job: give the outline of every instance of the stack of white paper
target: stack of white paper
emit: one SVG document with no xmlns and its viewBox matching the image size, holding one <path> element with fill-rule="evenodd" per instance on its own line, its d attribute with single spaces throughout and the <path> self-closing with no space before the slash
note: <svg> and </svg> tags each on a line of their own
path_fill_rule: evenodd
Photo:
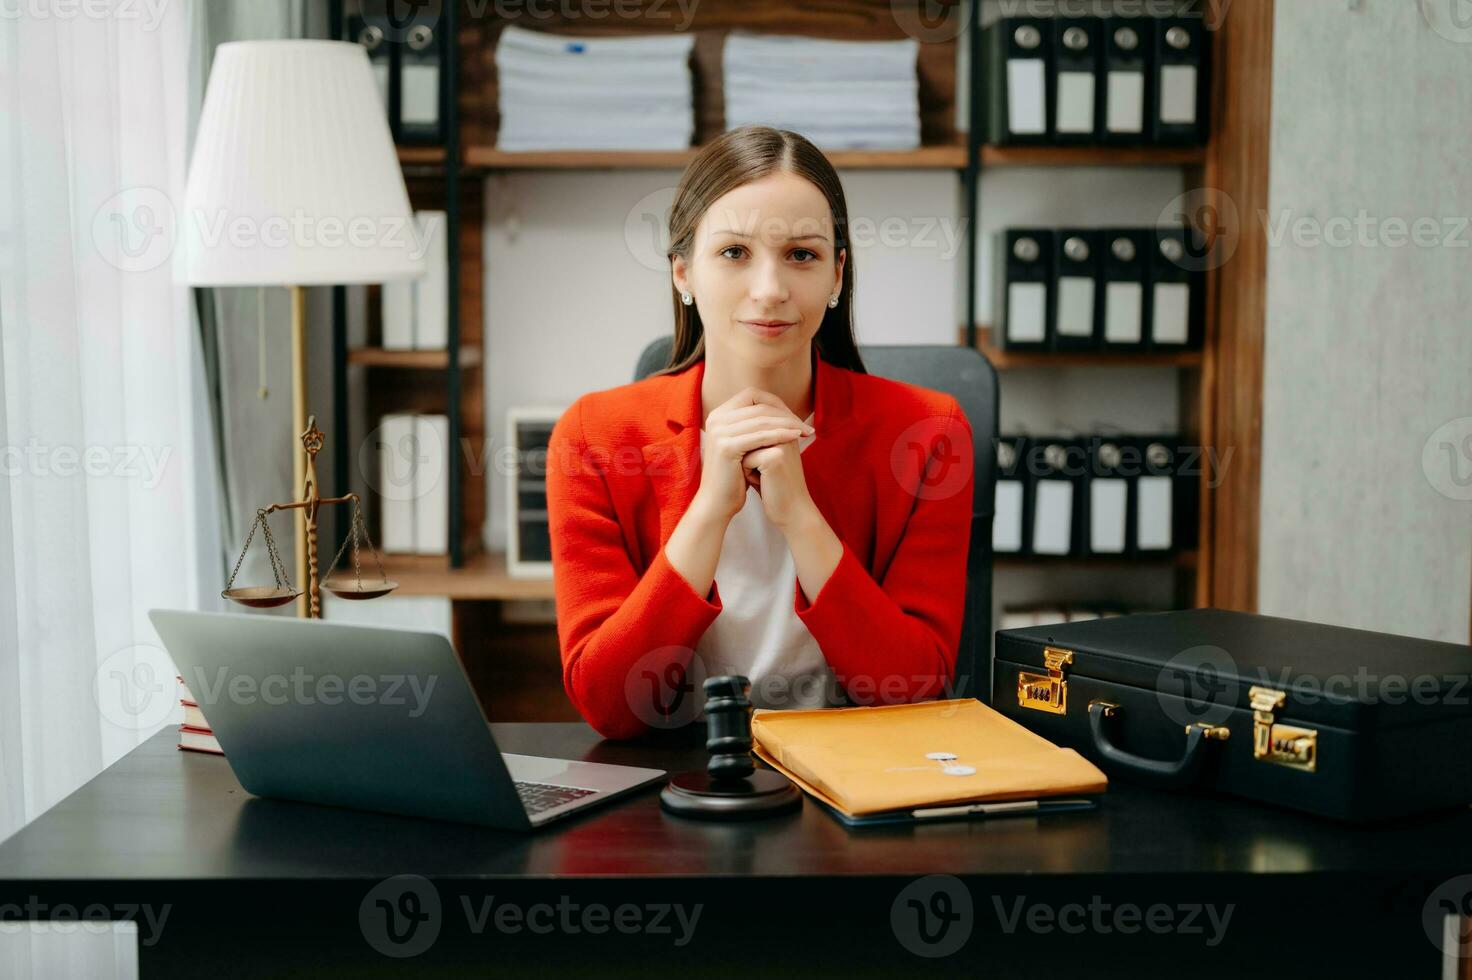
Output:
<svg viewBox="0 0 1472 980">
<path fill-rule="evenodd" d="M 796 131 L 824 149 L 915 149 L 921 144 L 917 69 L 918 40 L 862 42 L 732 32 L 725 41 L 723 59 L 725 118 L 727 129 L 755 123 Z"/>
<path fill-rule="evenodd" d="M 689 60 L 695 38 L 690 32 L 626 37 L 571 37 L 507 26 L 500 34 L 496 51 L 500 121 L 497 147 L 510 151 L 579 149 L 602 150 L 665 150 L 689 148 L 694 132 L 693 96 Z"/>
<path fill-rule="evenodd" d="M 444 349 L 448 344 L 448 242 L 447 219 L 445 211 L 415 211 L 415 240 L 425 259 L 425 273 L 416 279 L 382 283 L 382 346 L 386 349 Z"/>
<path fill-rule="evenodd" d="M 441 415 L 393 413 L 383 416 L 379 430 L 381 541 L 382 551 L 389 553 L 444 554 L 448 549 L 448 467 L 454 458 L 449 446 L 448 417 Z"/>
</svg>

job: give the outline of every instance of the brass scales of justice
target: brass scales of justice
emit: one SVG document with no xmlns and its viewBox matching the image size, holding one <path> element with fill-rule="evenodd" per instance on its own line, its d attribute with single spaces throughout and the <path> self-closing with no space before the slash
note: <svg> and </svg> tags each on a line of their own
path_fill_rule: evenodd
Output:
<svg viewBox="0 0 1472 980">
<path fill-rule="evenodd" d="M 367 533 L 359 497 L 354 491 L 338 497 L 324 498 L 319 496 L 315 460 L 324 443 L 324 436 L 311 415 L 300 440 L 307 457 L 302 499 L 286 503 L 277 503 L 257 510 L 256 518 L 221 596 L 249 607 L 264 608 L 279 606 L 296 600 L 302 593 L 291 585 L 266 518 L 277 510 L 302 510 L 306 529 L 308 618 L 321 618 L 320 586 L 343 599 L 364 600 L 380 597 L 393 591 L 398 585 L 385 575 L 378 551 Z M 318 576 L 317 517 L 320 506 L 349 503 L 353 505 L 351 527 L 321 583 Z M 262 533 L 275 580 L 274 586 L 252 586 L 234 587 L 234 582 L 257 530 Z M 352 580 L 335 580 L 331 577 L 349 543 L 352 547 L 354 574 Z M 379 580 L 363 582 L 360 555 L 362 542 L 367 544 L 378 570 Z"/>
</svg>

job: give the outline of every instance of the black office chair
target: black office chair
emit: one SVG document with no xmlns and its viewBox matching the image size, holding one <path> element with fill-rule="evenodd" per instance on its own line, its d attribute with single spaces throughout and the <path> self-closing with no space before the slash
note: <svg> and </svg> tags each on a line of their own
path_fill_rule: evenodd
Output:
<svg viewBox="0 0 1472 980">
<path fill-rule="evenodd" d="M 959 346 L 893 345 L 860 346 L 860 354 L 869 373 L 914 384 L 951 394 L 960 404 L 973 430 L 975 467 L 974 496 L 965 610 L 958 654 L 955 695 L 990 701 L 992 596 L 992 522 L 994 511 L 995 468 L 998 415 L 998 387 L 994 367 L 976 350 Z M 634 380 L 640 380 L 668 365 L 674 337 L 666 336 L 648 344 L 638 359 Z"/>
</svg>

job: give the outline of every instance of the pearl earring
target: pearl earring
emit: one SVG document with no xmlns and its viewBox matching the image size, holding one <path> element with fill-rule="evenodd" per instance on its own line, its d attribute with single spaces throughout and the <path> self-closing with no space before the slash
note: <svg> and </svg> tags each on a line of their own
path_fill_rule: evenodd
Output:
<svg viewBox="0 0 1472 980">
<path fill-rule="evenodd" d="M 829 299 L 828 305 L 830 308 L 834 308 L 838 305 L 839 299 L 838 295 L 836 294 Z"/>
<path fill-rule="evenodd" d="M 693 298 L 689 292 L 681 292 L 681 299 L 683 304 L 688 306 L 692 304 Z"/>
</svg>

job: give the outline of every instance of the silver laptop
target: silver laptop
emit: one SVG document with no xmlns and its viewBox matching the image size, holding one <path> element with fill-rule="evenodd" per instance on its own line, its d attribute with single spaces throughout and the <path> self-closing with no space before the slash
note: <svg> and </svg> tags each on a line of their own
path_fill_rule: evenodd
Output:
<svg viewBox="0 0 1472 980">
<path fill-rule="evenodd" d="M 358 626 L 282 617 L 152 609 L 149 616 L 221 746 L 241 786 L 256 795 L 524 830 L 535 828 L 632 791 L 664 777 L 665 771 L 500 752 L 448 638 L 438 633 Z"/>
</svg>

